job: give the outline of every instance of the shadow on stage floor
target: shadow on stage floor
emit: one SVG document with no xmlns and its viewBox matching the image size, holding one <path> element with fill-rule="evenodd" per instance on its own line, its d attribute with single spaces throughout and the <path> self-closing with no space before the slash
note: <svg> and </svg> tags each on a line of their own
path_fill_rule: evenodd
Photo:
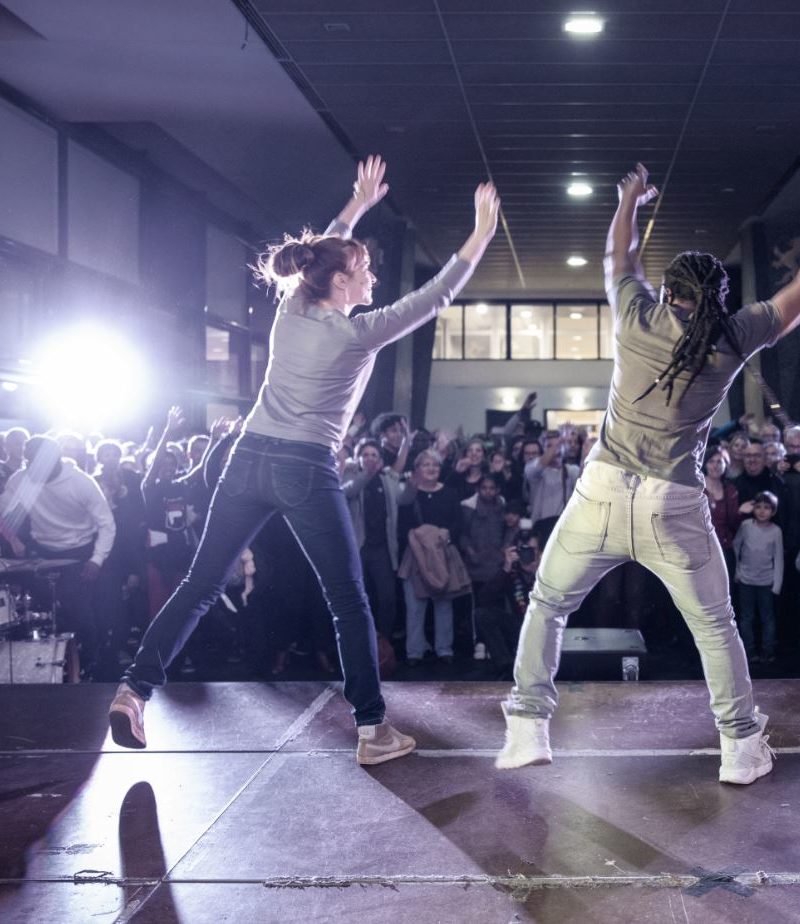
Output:
<svg viewBox="0 0 800 924">
<path fill-rule="evenodd" d="M 800 680 L 759 680 L 754 686 L 778 755 L 773 774 L 746 788 L 718 784 L 718 741 L 702 682 L 574 683 L 560 685 L 561 706 L 552 726 L 553 765 L 500 772 L 493 768 L 493 754 L 503 741 L 502 684 L 437 681 L 386 684 L 391 719 L 419 740 L 415 755 L 366 770 L 355 765 L 352 721 L 335 683 L 173 683 L 147 704 L 148 750 L 123 752 L 106 737 L 105 715 L 114 685 L 5 686 L 0 724 L 0 919 L 6 924 L 36 921 L 166 924 L 173 922 L 511 922 L 795 922 L 800 904 L 800 843 L 796 837 L 796 813 L 800 798 L 800 720 L 797 715 Z"/>
</svg>

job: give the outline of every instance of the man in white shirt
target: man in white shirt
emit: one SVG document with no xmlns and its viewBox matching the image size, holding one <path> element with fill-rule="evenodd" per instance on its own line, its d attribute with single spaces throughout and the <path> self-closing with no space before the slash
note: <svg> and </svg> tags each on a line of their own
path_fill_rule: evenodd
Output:
<svg viewBox="0 0 800 924">
<path fill-rule="evenodd" d="M 27 516 L 30 524 L 30 540 L 26 542 L 28 554 L 37 558 L 74 560 L 75 564 L 61 569 L 56 589 L 58 603 L 57 628 L 61 631 L 74 631 L 78 639 L 84 671 L 90 672 L 97 653 L 98 629 L 92 607 L 92 585 L 112 548 L 116 530 L 112 511 L 100 487 L 70 459 L 62 459 L 60 446 L 55 440 L 45 436 L 33 436 L 24 446 L 25 466 L 10 477 L 0 500 L 0 519 L 6 531 L 16 534 Z"/>
</svg>

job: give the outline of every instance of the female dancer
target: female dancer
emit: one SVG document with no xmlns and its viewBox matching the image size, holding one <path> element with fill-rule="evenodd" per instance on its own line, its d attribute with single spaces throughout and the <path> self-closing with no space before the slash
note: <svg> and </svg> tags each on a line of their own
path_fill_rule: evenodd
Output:
<svg viewBox="0 0 800 924">
<path fill-rule="evenodd" d="M 379 681 L 374 626 L 364 588 L 357 546 L 338 476 L 335 455 L 364 391 L 379 349 L 434 318 L 466 284 L 496 229 L 499 200 L 492 184 L 480 184 L 475 193 L 475 227 L 461 249 L 429 283 L 388 307 L 350 318 L 354 306 L 371 304 L 374 281 L 365 245 L 350 239 L 352 226 L 387 193 L 384 160 L 372 155 L 359 167 L 352 197 L 325 235 L 304 234 L 272 248 L 259 261 L 258 273 L 265 281 L 278 283 L 284 294 L 271 334 L 270 357 L 263 386 L 227 464 L 212 501 L 206 527 L 188 575 L 151 624 L 111 706 L 110 719 L 114 741 L 125 747 L 144 748 L 143 708 L 154 687 L 165 684 L 165 671 L 201 618 L 222 591 L 239 555 L 274 512 L 284 516 L 317 574 L 334 621 L 344 677 L 344 695 L 352 707 L 358 731 L 358 763 L 375 764 L 409 753 L 416 743 L 386 723 Z"/>
</svg>

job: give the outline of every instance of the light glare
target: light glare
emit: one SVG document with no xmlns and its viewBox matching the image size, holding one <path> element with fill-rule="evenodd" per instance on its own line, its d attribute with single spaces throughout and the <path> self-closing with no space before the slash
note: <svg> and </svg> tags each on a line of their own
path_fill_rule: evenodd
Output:
<svg viewBox="0 0 800 924">
<path fill-rule="evenodd" d="M 589 15 L 583 16 L 575 16 L 565 21 L 564 26 L 564 31 L 574 35 L 583 36 L 596 35 L 602 32 L 604 28 L 604 20 L 598 17 Z"/>
<path fill-rule="evenodd" d="M 566 261 L 567 265 L 571 267 L 582 267 L 586 265 L 588 261 L 584 257 L 576 255 L 574 255 L 569 257 Z"/>
<path fill-rule="evenodd" d="M 583 182 L 572 182 L 567 188 L 567 192 L 570 196 L 580 198 L 590 196 L 593 192 L 593 187 L 587 183 Z"/>
</svg>

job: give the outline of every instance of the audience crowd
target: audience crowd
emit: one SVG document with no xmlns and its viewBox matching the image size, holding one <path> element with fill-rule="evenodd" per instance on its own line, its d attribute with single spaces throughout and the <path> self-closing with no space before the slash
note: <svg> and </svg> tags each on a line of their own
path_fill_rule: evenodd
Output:
<svg viewBox="0 0 800 924">
<path fill-rule="evenodd" d="M 466 438 L 462 432 L 411 430 L 402 414 L 384 413 L 371 422 L 358 412 L 339 455 L 342 487 L 349 506 L 378 635 L 382 673 L 388 677 L 401 661 L 411 673 L 421 665 L 454 665 L 446 675 L 510 679 L 517 639 L 538 563 L 556 521 L 568 502 L 595 438 L 576 425 L 545 431 L 533 415 L 537 396 L 532 392 L 503 429 Z M 0 436 L 0 583 L 9 585 L 21 616 L 54 612 L 57 631 L 76 634 L 83 678 L 113 682 L 131 658 L 143 630 L 188 571 L 226 457 L 241 428 L 241 420 L 216 420 L 207 433 L 189 433 L 180 407 L 172 407 L 160 434 L 151 431 L 143 443 L 70 432 L 35 434 L 16 426 Z M 703 466 L 712 525 L 725 555 L 737 621 L 750 663 L 793 663 L 798 649 L 797 605 L 800 594 L 800 425 L 781 428 L 771 420 L 758 427 L 750 414 L 714 431 Z M 188 644 L 174 671 L 188 676 L 204 665 L 246 661 L 256 676 L 279 676 L 300 662 L 332 677 L 338 669 L 333 627 L 321 591 L 292 533 L 280 517 L 273 517 L 245 552 L 226 592 Z M 648 642 L 685 643 L 687 634 L 659 583 L 635 562 L 611 571 L 572 618 L 571 625 L 640 629 Z"/>
</svg>

